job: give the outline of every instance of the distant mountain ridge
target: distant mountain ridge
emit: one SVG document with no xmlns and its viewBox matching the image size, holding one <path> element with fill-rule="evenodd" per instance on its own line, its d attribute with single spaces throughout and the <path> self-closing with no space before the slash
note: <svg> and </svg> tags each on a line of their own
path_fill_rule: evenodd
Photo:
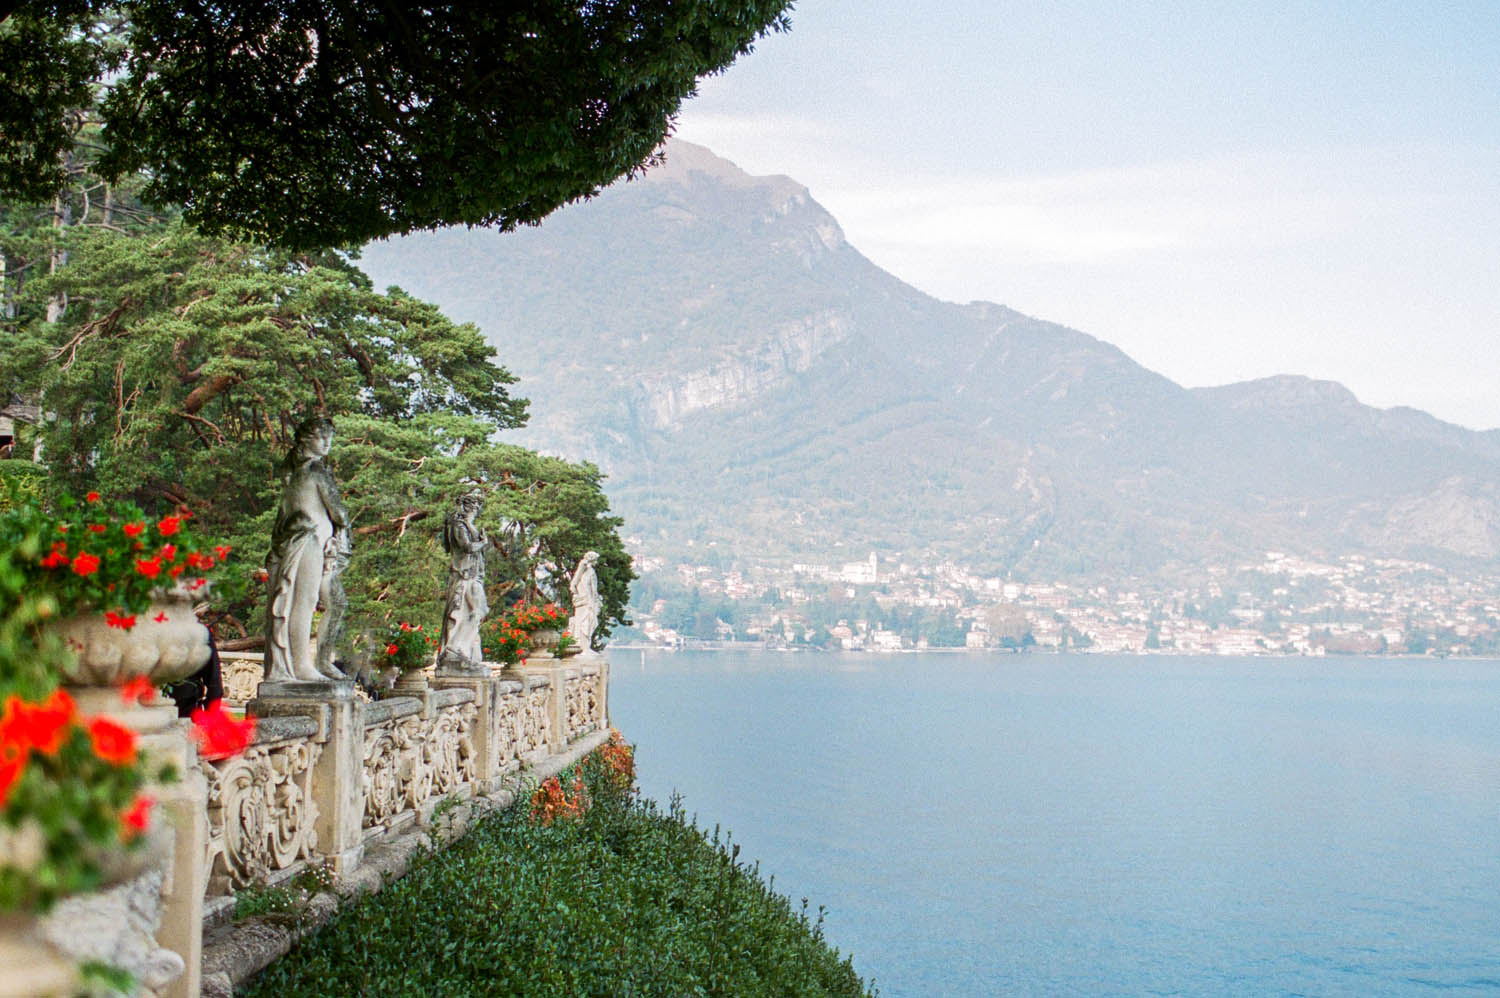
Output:
<svg viewBox="0 0 1500 998">
<path fill-rule="evenodd" d="M 1211 388 L 1185 389 L 1095 338 L 994 304 L 940 302 L 884 272 L 848 244 L 836 220 L 789 177 L 752 177 L 704 148 L 673 141 L 665 166 L 515 234 L 452 230 L 370 245 L 363 264 L 379 284 L 393 283 L 481 326 L 532 401 L 532 423 L 516 439 L 551 452 L 597 461 L 610 475 L 609 494 L 629 525 L 665 554 L 715 544 L 720 555 L 808 559 L 882 551 L 888 557 L 950 557 L 980 570 L 1029 577 L 1171 571 L 1279 550 L 1318 556 L 1355 553 L 1489 566 L 1500 560 L 1500 431 L 1472 432 L 1411 409 L 1375 410 L 1335 383 L 1285 376 Z"/>
</svg>

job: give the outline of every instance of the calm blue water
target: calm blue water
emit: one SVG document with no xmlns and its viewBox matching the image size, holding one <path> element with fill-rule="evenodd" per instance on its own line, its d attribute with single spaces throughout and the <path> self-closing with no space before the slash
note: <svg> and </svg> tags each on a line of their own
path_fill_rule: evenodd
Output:
<svg viewBox="0 0 1500 998">
<path fill-rule="evenodd" d="M 722 823 L 784 894 L 828 907 L 827 935 L 886 996 L 1079 995 L 1500 995 L 1500 662 L 1169 658 L 1086 656 L 793 656 L 759 653 L 617 653 L 613 655 L 612 719 L 637 746 L 642 788 L 662 802 L 676 789 L 703 824 Z"/>
</svg>

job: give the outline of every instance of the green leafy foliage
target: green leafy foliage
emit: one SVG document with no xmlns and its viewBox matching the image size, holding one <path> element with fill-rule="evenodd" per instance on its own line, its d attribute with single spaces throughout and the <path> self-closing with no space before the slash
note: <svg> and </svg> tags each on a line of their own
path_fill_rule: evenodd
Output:
<svg viewBox="0 0 1500 998">
<path fill-rule="evenodd" d="M 68 265 L 26 283 L 0 359 L 0 384 L 41 400 L 50 417 L 37 430 L 53 486 L 58 492 L 94 490 L 128 497 L 150 511 L 185 505 L 197 512 L 196 524 L 242 554 L 248 566 L 264 550 L 279 490 L 276 468 L 302 415 L 318 409 L 334 418 L 338 433 L 331 457 L 355 526 L 354 556 L 346 577 L 354 636 L 383 628 L 395 613 L 433 630 L 442 601 L 446 565 L 435 535 L 454 497 L 479 485 L 491 494 L 482 523 L 498 543 L 492 555 L 495 605 L 553 590 L 588 549 L 598 550 L 604 622 L 623 619 L 632 573 L 596 470 L 491 441 L 494 433 L 524 422 L 526 403 L 508 392 L 513 381 L 473 326 L 453 324 L 434 308 L 395 289 L 378 293 L 357 269 L 337 256 L 307 258 L 204 237 L 180 223 L 164 223 L 147 236 L 76 227 L 61 234 Z M 258 627 L 259 591 L 224 607 L 231 635 Z M 47 302 L 63 295 L 70 303 L 60 322 L 40 321 Z"/>
<path fill-rule="evenodd" d="M 67 179 L 66 156 L 72 149 L 82 110 L 93 102 L 93 82 L 118 65 L 118 54 L 108 43 L 109 24 L 98 19 L 105 5 L 87 0 L 48 0 L 44 2 L 22 2 L 7 18 L 0 12 L 0 138 L 0 193 L 32 201 L 50 200 Z"/>
<path fill-rule="evenodd" d="M 256 980 L 246 993 L 253 996 L 333 994 L 526 996 L 532 998 L 701 995 L 740 998 L 796 996 L 856 996 L 869 994 L 852 965 L 823 938 L 822 914 L 795 907 L 738 858 L 739 848 L 717 833 L 707 835 L 689 820 L 676 799 L 665 812 L 655 803 L 623 800 L 616 806 L 600 806 L 606 790 L 599 783 L 590 788 L 596 804 L 575 819 L 538 825 L 519 806 L 487 819 L 446 850 L 421 857 L 404 879 L 346 906 L 331 923 Z"/>
<path fill-rule="evenodd" d="M 722 70 L 767 30 L 784 28 L 788 0 L 713 0 L 487 5 L 358 4 L 350 0 L 311 0 L 295 4 L 233 3 L 198 6 L 190 17 L 166 0 L 130 0 L 113 9 L 85 0 L 23 3 L 0 27 L 0 196 L 50 200 L 80 112 L 93 104 L 93 88 L 109 79 L 102 105 L 110 177 L 146 172 L 149 201 L 182 205 L 188 217 L 213 231 L 247 235 L 297 247 L 348 245 L 390 233 L 445 224 L 529 224 L 650 161 L 699 76 Z"/>
</svg>

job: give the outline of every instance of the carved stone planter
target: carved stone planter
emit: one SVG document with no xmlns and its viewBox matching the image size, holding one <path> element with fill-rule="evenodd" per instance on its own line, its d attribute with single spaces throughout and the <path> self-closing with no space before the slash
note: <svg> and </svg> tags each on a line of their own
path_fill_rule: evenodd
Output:
<svg viewBox="0 0 1500 998">
<path fill-rule="evenodd" d="M 208 632 L 192 612 L 192 597 L 181 589 L 159 593 L 147 610 L 137 615 L 135 625 L 128 630 L 109 626 L 103 613 L 76 616 L 51 623 L 50 627 L 76 655 L 76 659 L 64 666 L 65 683 L 77 686 L 117 686 L 137 677 L 147 677 L 155 686 L 180 680 L 201 668 L 209 660 Z"/>
<path fill-rule="evenodd" d="M 397 694 L 419 696 L 428 690 L 430 685 L 426 669 L 412 669 L 401 672 L 394 683 L 393 690 Z"/>
<path fill-rule="evenodd" d="M 560 637 L 560 631 L 549 629 L 539 629 L 530 633 L 528 637 L 528 645 L 531 650 L 537 652 L 550 652 L 556 645 Z"/>
</svg>

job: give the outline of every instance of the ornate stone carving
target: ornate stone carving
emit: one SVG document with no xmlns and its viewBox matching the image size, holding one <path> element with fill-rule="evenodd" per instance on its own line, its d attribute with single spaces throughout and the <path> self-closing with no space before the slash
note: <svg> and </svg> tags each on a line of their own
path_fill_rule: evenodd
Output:
<svg viewBox="0 0 1500 998">
<path fill-rule="evenodd" d="M 331 664 L 347 605 L 340 577 L 349 560 L 350 544 L 349 520 L 333 475 L 325 462 L 333 437 L 333 423 L 325 418 L 310 418 L 298 426 L 294 445 L 281 466 L 282 491 L 266 563 L 269 586 L 266 623 L 265 680 L 276 682 L 291 680 L 314 681 L 346 678 Z M 325 610 L 320 629 L 317 655 L 314 661 L 310 641 L 313 616 L 320 603 Z"/>
<path fill-rule="evenodd" d="M 526 697 L 522 692 L 516 691 L 502 696 L 499 709 L 500 717 L 495 726 L 497 742 L 496 755 L 499 767 L 503 769 L 518 760 L 519 756 L 524 752 L 523 745 L 526 720 Z"/>
<path fill-rule="evenodd" d="M 480 634 L 480 626 L 489 610 L 485 589 L 485 550 L 489 543 L 484 531 L 474 523 L 482 508 L 482 498 L 478 492 L 472 492 L 458 499 L 455 510 L 446 519 L 442 537 L 444 549 L 451 556 L 441 639 L 441 662 L 472 668 L 483 662 Z"/>
<path fill-rule="evenodd" d="M 226 875 L 235 888 L 262 881 L 270 874 L 316 855 L 317 840 L 315 828 L 318 812 L 311 788 L 314 767 L 323 747 L 308 738 L 275 743 L 254 745 L 238 756 L 202 764 L 208 778 L 209 862 L 212 871 Z"/>
<path fill-rule="evenodd" d="M 417 713 L 383 722 L 366 728 L 363 779 L 365 829 L 384 824 L 404 811 L 417 808 L 433 797 L 452 793 L 475 778 L 476 757 L 471 732 L 477 711 L 472 702 L 441 708 L 430 720 Z"/>
<path fill-rule="evenodd" d="M 473 779 L 475 774 L 475 753 L 471 732 L 473 722 L 477 712 L 473 704 L 462 704 L 441 710 L 434 719 L 424 741 L 427 759 L 433 774 L 431 794 L 444 795 L 452 792 Z"/>
<path fill-rule="evenodd" d="M 367 828 L 384 823 L 407 807 L 406 801 L 413 792 L 425 794 L 424 782 L 430 784 L 430 776 L 424 781 L 420 757 L 420 740 L 423 720 L 418 713 L 367 727 L 365 732 L 363 786 L 365 804 L 363 825 Z"/>
<path fill-rule="evenodd" d="M 590 726 L 590 730 L 595 730 L 603 727 L 604 721 L 602 708 L 603 704 L 603 692 L 604 675 L 602 670 L 590 674 L 586 674 L 584 688 L 584 717 Z"/>
<path fill-rule="evenodd" d="M 603 604 L 598 588 L 595 566 L 599 557 L 598 553 L 590 550 L 583 557 L 574 571 L 570 583 L 570 592 L 573 610 L 569 625 L 570 634 L 584 650 L 591 649 L 593 636 L 597 628 Z"/>
<path fill-rule="evenodd" d="M 234 657 L 221 652 L 222 682 L 226 707 L 241 708 L 256 696 L 258 687 L 264 676 L 263 662 L 259 659 Z"/>
<path fill-rule="evenodd" d="M 520 728 L 519 751 L 522 759 L 528 759 L 538 752 L 545 752 L 550 745 L 552 734 L 551 714 L 548 708 L 551 690 L 545 686 L 538 686 L 527 691 L 525 695 L 525 704 Z"/>
<path fill-rule="evenodd" d="M 586 720 L 585 714 L 584 677 L 580 674 L 568 676 L 565 682 L 567 715 L 567 738 L 570 742 L 585 730 Z"/>
</svg>

